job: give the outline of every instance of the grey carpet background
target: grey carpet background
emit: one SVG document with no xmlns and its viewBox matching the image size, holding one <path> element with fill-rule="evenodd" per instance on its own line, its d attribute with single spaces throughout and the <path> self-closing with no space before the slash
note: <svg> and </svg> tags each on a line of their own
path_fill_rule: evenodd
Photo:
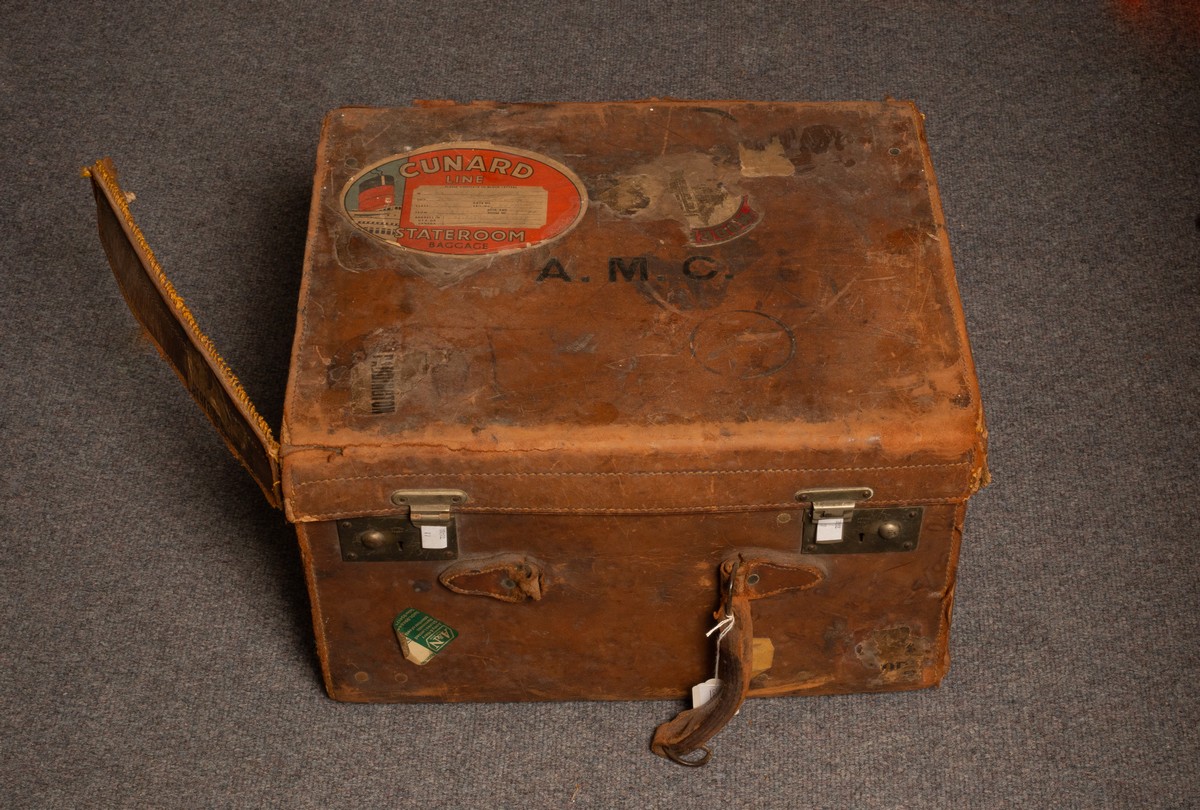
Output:
<svg viewBox="0 0 1200 810">
<path fill-rule="evenodd" d="M 0 805 L 7 807 L 823 807 L 1200 807 L 1198 555 L 1200 348 L 1200 16 L 1193 2 L 907 2 L 547 4 L 4 3 L 0 19 L 0 182 L 4 186 L 0 258 L 0 509 Z M 293 531 L 269 508 L 127 315 L 96 240 L 90 194 L 77 168 L 104 154 L 116 159 L 142 227 L 174 281 L 272 425 L 280 421 L 319 120 L 342 104 L 401 105 L 415 97 L 552 101 L 671 97 L 812 100 L 877 99 L 887 95 L 917 99 L 926 117 L 990 425 L 995 483 L 971 503 L 960 574 L 951 674 L 940 689 L 908 694 L 754 701 L 718 740 L 712 766 L 685 771 L 647 753 L 650 731 L 679 708 L 673 703 L 392 706 L 343 706 L 325 697 L 318 674 Z"/>
</svg>

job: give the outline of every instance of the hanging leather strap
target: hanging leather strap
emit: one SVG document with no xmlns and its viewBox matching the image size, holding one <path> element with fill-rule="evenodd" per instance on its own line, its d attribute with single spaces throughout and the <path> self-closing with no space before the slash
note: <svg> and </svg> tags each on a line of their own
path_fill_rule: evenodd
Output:
<svg viewBox="0 0 1200 810">
<path fill-rule="evenodd" d="M 134 316 L 220 434 L 235 457 L 246 467 L 272 506 L 281 507 L 279 444 L 233 373 L 199 325 L 163 271 L 132 216 L 128 205 L 133 195 L 126 195 L 117 183 L 116 170 L 111 161 L 105 158 L 82 170 L 85 177 L 91 178 L 96 204 L 100 238 L 114 276 Z"/>
<path fill-rule="evenodd" d="M 781 593 L 811 589 L 823 580 L 823 573 L 816 568 L 800 563 L 794 556 L 765 551 L 740 552 L 724 561 L 720 567 L 721 606 L 714 615 L 718 622 L 732 620 L 728 630 L 719 636 L 717 677 L 720 682 L 717 693 L 701 706 L 686 710 L 657 728 L 651 746 L 653 752 L 681 765 L 695 767 L 705 765 L 711 757 L 711 751 L 706 745 L 737 713 L 746 697 L 752 676 L 753 632 L 751 601 Z M 691 756 L 697 751 L 703 751 L 699 757 Z"/>
</svg>

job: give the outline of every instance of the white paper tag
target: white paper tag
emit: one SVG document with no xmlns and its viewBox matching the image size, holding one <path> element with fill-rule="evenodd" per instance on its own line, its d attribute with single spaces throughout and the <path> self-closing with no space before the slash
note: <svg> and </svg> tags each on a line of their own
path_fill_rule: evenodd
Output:
<svg viewBox="0 0 1200 810">
<path fill-rule="evenodd" d="M 419 185 L 412 194 L 410 216 L 413 224 L 421 226 L 463 226 L 473 228 L 541 228 L 547 224 L 549 191 L 545 188 L 530 186 L 449 186 Z"/>
<path fill-rule="evenodd" d="M 421 526 L 421 544 L 423 549 L 446 549 L 448 546 L 448 527 L 444 526 Z"/>
<path fill-rule="evenodd" d="M 824 543 L 837 543 L 842 541 L 843 537 L 844 518 L 830 518 L 817 521 L 815 542 L 819 544 Z"/>
<path fill-rule="evenodd" d="M 698 708 L 708 702 L 716 693 L 720 686 L 720 679 L 712 678 L 696 685 L 692 687 L 691 693 L 693 708 Z"/>
</svg>

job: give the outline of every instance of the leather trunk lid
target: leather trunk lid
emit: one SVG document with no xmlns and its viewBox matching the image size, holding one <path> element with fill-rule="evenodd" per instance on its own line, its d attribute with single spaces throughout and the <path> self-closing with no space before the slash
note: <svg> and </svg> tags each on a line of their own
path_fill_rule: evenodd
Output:
<svg viewBox="0 0 1200 810">
<path fill-rule="evenodd" d="M 406 109 L 343 108 L 327 117 L 319 151 L 295 346 L 282 437 L 283 492 L 290 519 L 303 522 L 401 511 L 388 498 L 394 488 L 459 488 L 470 496 L 462 511 L 561 514 L 637 514 L 794 509 L 802 487 L 871 486 L 878 504 L 959 502 L 986 478 L 982 410 L 920 113 L 909 102 L 789 103 L 643 101 L 599 104 L 522 105 L 429 103 Z"/>
</svg>

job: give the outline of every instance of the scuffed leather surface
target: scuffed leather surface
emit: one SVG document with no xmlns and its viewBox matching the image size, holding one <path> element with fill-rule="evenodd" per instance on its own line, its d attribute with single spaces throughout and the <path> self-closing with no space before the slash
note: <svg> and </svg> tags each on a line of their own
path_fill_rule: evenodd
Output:
<svg viewBox="0 0 1200 810">
<path fill-rule="evenodd" d="M 870 503 L 881 506 L 961 501 L 978 462 L 973 455 L 946 461 L 926 452 L 913 451 L 901 464 L 889 465 L 882 452 L 848 457 L 834 450 L 786 453 L 698 439 L 693 446 L 667 449 L 632 442 L 600 452 L 594 448 L 564 447 L 532 453 L 505 449 L 491 453 L 448 452 L 443 448 L 415 448 L 399 459 L 393 447 L 350 447 L 337 452 L 320 449 L 291 452 L 285 465 L 284 485 L 290 520 L 304 522 L 351 516 L 396 514 L 401 511 L 389 499 L 395 489 L 447 487 L 466 490 L 471 498 L 461 509 L 471 513 L 592 515 L 752 511 L 798 509 L 795 493 L 808 487 L 869 486 L 876 492 Z M 563 433 L 561 444 L 569 444 L 568 434 Z"/>
<path fill-rule="evenodd" d="M 298 523 L 325 677 L 332 696 L 353 701 L 620 699 L 681 697 L 711 669 L 710 618 L 717 605 L 717 566 L 737 548 L 794 556 L 800 544 L 800 489 L 871 486 L 873 506 L 922 505 L 926 511 L 919 548 L 906 553 L 812 556 L 820 581 L 764 560 L 752 628 L 774 648 L 772 666 L 738 686 L 747 696 L 911 689 L 937 683 L 945 672 L 948 625 L 963 503 L 986 479 L 986 434 L 941 211 L 918 111 L 902 102 L 827 104 L 647 101 L 610 104 L 438 104 L 398 110 L 342 109 L 329 114 L 320 146 L 282 452 L 287 515 Z M 421 257 L 364 236 L 340 209 L 338 194 L 363 168 L 405 150 L 451 140 L 485 141 L 540 153 L 577 173 L 589 193 L 587 212 L 574 231 L 537 248 L 477 258 Z M 454 510 L 462 561 L 510 554 L 539 560 L 546 586 L 536 604 L 518 610 L 497 595 L 498 571 L 454 576 L 452 585 L 492 598 L 467 598 L 440 583 L 445 563 L 357 563 L 342 561 L 333 522 L 344 517 L 396 514 L 392 490 L 462 488 L 470 499 Z M 632 190 L 642 176 L 667 182 L 713 175 L 750 198 L 761 218 L 750 233 L 719 245 L 691 245 L 679 221 L 652 199 L 640 210 Z M 412 606 L 460 632 L 425 668 L 406 665 L 389 630 L 394 615 Z M 361 403 L 363 365 L 379 352 L 395 355 L 394 411 L 375 413 Z M 645 258 L 647 275 L 617 276 L 612 261 Z M 706 280 L 683 274 L 689 260 L 716 272 Z M 553 260 L 563 265 L 562 276 L 545 276 Z"/>
<path fill-rule="evenodd" d="M 821 694 L 922 688 L 939 682 L 948 667 L 948 631 L 962 512 L 957 504 L 927 506 L 920 546 L 912 552 L 856 555 L 798 555 L 800 522 L 779 522 L 777 512 L 619 516 L 461 514 L 456 519 L 462 561 L 506 555 L 539 561 L 546 586 L 540 600 L 519 605 L 454 592 L 439 584 L 446 562 L 363 563 L 343 561 L 334 522 L 297 523 L 317 632 L 318 649 L 330 694 L 343 701 L 376 702 L 676 699 L 685 696 L 692 685 L 711 676 L 713 644 L 706 636 L 719 603 L 718 567 L 735 549 L 747 549 L 771 563 L 796 559 L 822 576 L 760 568 L 761 597 L 753 600 L 753 635 L 771 640 L 775 652 L 771 667 L 751 680 L 747 695 Z M 403 660 L 390 621 L 411 606 L 459 630 L 459 636 L 426 667 L 416 667 Z"/>
<path fill-rule="evenodd" d="M 472 493 L 471 508 L 534 513 L 590 513 L 779 508 L 802 485 L 872 485 L 883 500 L 940 502 L 963 499 L 984 480 L 984 427 L 944 226 L 919 113 L 907 102 L 822 104 L 646 101 L 599 104 L 435 104 L 395 110 L 347 108 L 329 114 L 321 140 L 284 433 L 285 494 L 292 520 L 317 521 L 343 515 L 388 513 L 388 488 L 452 485 Z M 577 228 L 549 244 L 500 256 L 435 258 L 404 251 L 363 235 L 341 210 L 338 195 L 362 167 L 410 148 L 451 140 L 475 140 L 517 146 L 559 161 L 578 174 L 589 192 L 588 210 Z M 703 186 L 710 174 L 749 196 L 762 218 L 746 235 L 717 245 L 690 245 L 680 221 L 652 200 L 638 210 L 635 178 L 683 179 Z M 354 406 L 355 369 L 381 349 L 396 353 L 396 411 L 374 415 Z M 646 259 L 646 278 L 615 275 L 609 260 Z M 550 260 L 560 261 L 571 280 L 539 278 Z M 708 274 L 708 280 L 686 276 L 682 268 L 695 257 Z M 774 339 L 778 353 L 754 346 Z"/>
</svg>

